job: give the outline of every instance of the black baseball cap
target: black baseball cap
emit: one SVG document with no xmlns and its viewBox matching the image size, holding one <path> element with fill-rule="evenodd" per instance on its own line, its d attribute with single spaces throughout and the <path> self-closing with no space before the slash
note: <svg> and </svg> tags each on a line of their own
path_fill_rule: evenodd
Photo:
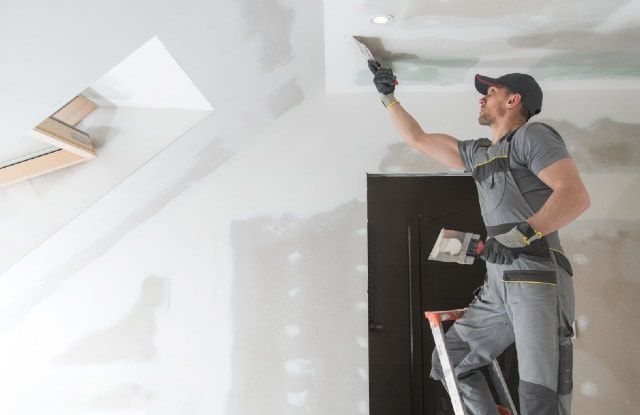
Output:
<svg viewBox="0 0 640 415">
<path fill-rule="evenodd" d="M 497 78 L 493 78 L 477 74 L 475 76 L 475 87 L 482 95 L 486 95 L 489 86 L 501 86 L 506 87 L 513 92 L 521 95 L 522 99 L 522 103 L 529 113 L 530 117 L 540 112 L 542 103 L 543 94 L 539 85 L 531 75 L 519 73 L 512 73 L 501 76 Z"/>
</svg>

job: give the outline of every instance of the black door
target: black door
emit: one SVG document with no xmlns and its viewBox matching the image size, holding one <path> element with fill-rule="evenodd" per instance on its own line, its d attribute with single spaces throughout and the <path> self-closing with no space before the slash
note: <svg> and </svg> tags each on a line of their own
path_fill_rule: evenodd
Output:
<svg viewBox="0 0 640 415">
<path fill-rule="evenodd" d="M 472 178 L 466 175 L 439 174 L 433 175 L 367 175 L 369 263 L 369 365 L 370 415 L 414 415 L 451 413 L 448 397 L 442 385 L 429 378 L 431 354 L 434 346 L 432 335 L 423 311 L 442 310 L 466 307 L 472 299 L 474 289 L 483 283 L 485 272 L 484 261 L 478 260 L 472 265 L 427 261 L 428 256 L 439 232 L 443 228 L 479 233 L 484 240 L 486 234 L 480 214 L 476 189 Z M 507 381 L 514 388 L 518 386 L 514 351 L 510 350 L 500 362 L 508 367 Z"/>
</svg>

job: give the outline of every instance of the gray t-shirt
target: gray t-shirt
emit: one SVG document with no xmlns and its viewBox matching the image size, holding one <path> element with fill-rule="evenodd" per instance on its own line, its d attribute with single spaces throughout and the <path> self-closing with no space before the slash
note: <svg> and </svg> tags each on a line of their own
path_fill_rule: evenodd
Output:
<svg viewBox="0 0 640 415">
<path fill-rule="evenodd" d="M 523 125 L 523 133 L 516 133 L 511 141 L 511 147 L 510 168 L 517 186 L 532 209 L 536 212 L 542 207 L 552 192 L 552 190 L 536 176 L 540 171 L 559 160 L 570 157 L 563 140 L 554 129 L 542 123 L 534 122 Z M 471 173 L 474 166 L 485 159 L 482 158 L 491 144 L 490 140 L 484 139 L 470 140 L 460 141 L 458 146 L 465 166 L 465 172 Z"/>
</svg>

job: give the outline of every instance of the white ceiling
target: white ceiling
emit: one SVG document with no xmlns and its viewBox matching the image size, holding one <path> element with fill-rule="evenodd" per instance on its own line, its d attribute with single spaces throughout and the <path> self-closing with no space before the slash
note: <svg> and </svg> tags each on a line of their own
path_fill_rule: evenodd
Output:
<svg viewBox="0 0 640 415">
<path fill-rule="evenodd" d="M 511 0 L 351 0 L 325 0 L 326 84 L 329 92 L 357 92 L 371 89 L 371 76 L 364 63 L 349 45 L 351 35 L 365 36 L 376 57 L 394 68 L 403 90 L 469 89 L 475 72 L 497 76 L 511 72 L 527 72 L 537 78 L 545 89 L 640 88 L 640 0 L 576 0 L 570 1 L 534 0 L 526 2 Z M 378 13 L 388 13 L 394 16 L 394 22 L 386 26 L 375 25 L 369 22 L 369 17 Z"/>
<path fill-rule="evenodd" d="M 211 106 L 157 37 L 154 37 L 143 45 L 92 84 L 82 93 L 100 106 L 134 107 L 145 108 L 165 108 L 199 110 L 213 110 Z"/>
<path fill-rule="evenodd" d="M 237 105 L 239 118 L 248 106 L 262 106 L 279 87 L 284 101 L 299 102 L 306 93 L 324 88 L 329 92 L 371 92 L 370 76 L 363 61 L 357 58 L 344 38 L 352 35 L 369 36 L 382 60 L 394 65 L 404 91 L 469 89 L 475 72 L 496 75 L 512 71 L 527 71 L 537 77 L 545 89 L 606 88 L 640 88 L 640 0 L 571 0 L 560 2 L 548 0 L 515 1 L 509 0 L 324 0 L 324 15 L 319 5 L 285 0 L 248 1 L 144 0 L 133 3 L 121 0 L 91 6 L 80 0 L 69 0 L 62 6 L 47 2 L 3 1 L 0 16 L 0 47 L 3 51 L 3 63 L 0 67 L 0 124 L 4 125 L 1 140 L 19 137 L 156 35 L 211 105 Z M 394 14 L 395 22 L 387 27 L 373 26 L 368 17 L 379 12 Z M 265 113 L 279 113 L 277 103 Z M 325 63 L 319 61 L 324 51 Z M 317 42 L 324 36 L 324 45 Z"/>
</svg>

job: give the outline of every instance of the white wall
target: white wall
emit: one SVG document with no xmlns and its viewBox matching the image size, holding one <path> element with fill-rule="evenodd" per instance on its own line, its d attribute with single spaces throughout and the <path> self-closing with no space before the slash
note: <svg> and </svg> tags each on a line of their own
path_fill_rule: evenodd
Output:
<svg viewBox="0 0 640 415">
<path fill-rule="evenodd" d="M 98 413 L 211 414 L 287 413 L 338 414 L 368 413 L 366 280 L 366 173 L 437 171 L 442 169 L 400 143 L 375 95 L 336 95 L 310 97 L 272 122 L 219 138 L 210 135 L 225 119 L 224 111 L 212 115 L 178 142 L 99 201 L 5 273 L 0 281 L 0 361 L 3 396 L 0 407 L 5 413 Z M 637 324 L 620 319 L 621 313 L 637 314 L 640 283 L 636 255 L 639 242 L 636 190 L 638 149 L 636 144 L 621 145 L 640 134 L 634 113 L 640 94 L 630 92 L 619 95 L 601 92 L 547 94 L 541 120 L 554 120 L 572 148 L 592 194 L 593 209 L 561 235 L 574 265 L 581 337 L 576 342 L 575 413 L 637 413 Z M 473 138 L 486 133 L 475 125 L 477 98 L 475 93 L 400 94 L 399 98 L 429 130 L 449 132 L 461 138 Z M 603 133 L 593 123 L 605 116 L 614 120 Z M 607 140 L 608 153 L 584 138 Z M 607 137 L 618 127 L 628 136 Z M 611 353 L 611 338 L 624 353 Z"/>
</svg>

